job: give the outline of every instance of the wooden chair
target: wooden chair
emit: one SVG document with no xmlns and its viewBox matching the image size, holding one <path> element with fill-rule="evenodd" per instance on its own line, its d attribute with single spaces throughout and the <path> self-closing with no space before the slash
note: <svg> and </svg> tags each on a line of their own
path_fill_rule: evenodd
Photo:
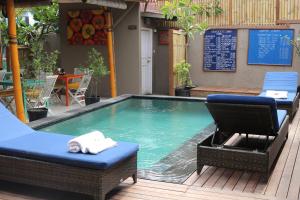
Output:
<svg viewBox="0 0 300 200">
<path fill-rule="evenodd" d="M 82 78 L 80 83 L 78 87 L 71 87 L 73 86 L 69 85 L 69 93 L 72 98 L 71 104 L 75 101 L 77 103 L 81 106 L 85 106 L 85 92 L 87 91 L 89 83 L 90 83 L 92 74 L 85 74 Z"/>
</svg>

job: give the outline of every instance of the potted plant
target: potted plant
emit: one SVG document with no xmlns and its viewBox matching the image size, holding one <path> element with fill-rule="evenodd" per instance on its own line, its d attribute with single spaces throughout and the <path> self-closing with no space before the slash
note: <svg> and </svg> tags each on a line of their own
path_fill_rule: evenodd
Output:
<svg viewBox="0 0 300 200">
<path fill-rule="evenodd" d="M 290 44 L 293 46 L 294 46 L 295 50 L 296 50 L 296 54 L 300 57 L 300 33 L 296 38 L 295 40 L 290 40 L 289 39 L 287 36 L 286 39 L 289 40 Z"/>
<path fill-rule="evenodd" d="M 91 83 L 90 81 L 89 87 L 85 95 L 85 101 L 86 105 L 92 104 L 100 101 L 99 88 L 101 78 L 109 74 L 107 67 L 104 62 L 104 58 L 102 57 L 101 53 L 94 48 L 92 48 L 88 53 L 88 58 L 86 67 L 92 74 Z"/>
<path fill-rule="evenodd" d="M 36 88 L 42 88 L 46 77 L 48 75 L 52 75 L 57 66 L 58 57 L 59 53 L 58 51 L 54 51 L 49 53 L 44 50 L 42 44 L 38 42 L 31 44 L 28 58 L 24 63 L 25 71 L 24 78 L 29 79 L 36 81 L 33 85 L 26 85 L 26 79 L 24 81 L 23 87 L 27 87 L 26 89 L 27 97 L 28 101 L 38 101 L 39 93 L 40 92 L 36 92 L 42 90 Z M 39 106 L 29 108 L 27 111 L 29 119 L 29 121 L 32 121 L 46 117 L 47 117 L 48 109 L 44 105 L 36 104 Z"/>
<path fill-rule="evenodd" d="M 190 90 L 192 87 L 192 82 L 190 78 L 189 72 L 191 65 L 184 60 L 177 64 L 176 63 L 175 70 L 176 83 L 175 94 L 177 96 L 190 96 Z"/>
<path fill-rule="evenodd" d="M 184 83 L 178 83 L 179 87 L 175 89 L 175 95 L 177 90 L 178 91 L 188 90 L 192 88 L 187 86 L 191 85 L 191 78 L 189 68 L 190 70 L 191 65 L 187 63 L 188 57 L 188 45 L 191 38 L 192 40 L 196 33 L 203 33 L 208 27 L 207 22 L 198 22 L 197 16 L 201 16 L 204 15 L 208 17 L 212 15 L 220 15 L 223 11 L 220 5 L 220 0 L 215 0 L 209 3 L 199 3 L 192 0 L 180 0 L 176 1 L 165 1 L 164 5 L 161 9 L 162 14 L 169 20 L 172 20 L 176 19 L 177 24 L 186 37 L 185 46 L 185 58 L 186 60 L 179 63 L 175 66 L 175 74 L 178 79 L 184 78 Z M 185 92 L 181 93 L 186 95 L 183 96 L 187 96 Z M 181 78 L 177 77 L 178 74 Z M 187 80 L 187 74 L 189 78 Z"/>
</svg>

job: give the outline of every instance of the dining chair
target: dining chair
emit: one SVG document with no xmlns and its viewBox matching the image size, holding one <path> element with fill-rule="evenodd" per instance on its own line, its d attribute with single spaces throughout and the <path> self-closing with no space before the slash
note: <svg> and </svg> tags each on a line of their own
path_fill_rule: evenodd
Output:
<svg viewBox="0 0 300 200">
<path fill-rule="evenodd" d="M 29 106 L 34 107 L 32 108 L 39 107 L 45 107 L 49 109 L 47 110 L 51 113 L 50 109 L 49 108 L 49 99 L 51 98 L 51 94 L 58 76 L 59 75 L 53 75 L 51 76 L 46 76 L 46 78 L 45 82 L 42 87 L 40 91 L 39 90 L 39 95 L 34 99 L 29 99 Z"/>
<path fill-rule="evenodd" d="M 77 103 L 81 106 L 85 106 L 85 92 L 87 91 L 89 84 L 91 80 L 92 74 L 88 73 L 83 76 L 81 80 L 78 88 L 72 88 L 71 86 L 68 92 L 70 95 L 72 99 L 71 101 L 71 105 L 74 101 Z"/>
</svg>

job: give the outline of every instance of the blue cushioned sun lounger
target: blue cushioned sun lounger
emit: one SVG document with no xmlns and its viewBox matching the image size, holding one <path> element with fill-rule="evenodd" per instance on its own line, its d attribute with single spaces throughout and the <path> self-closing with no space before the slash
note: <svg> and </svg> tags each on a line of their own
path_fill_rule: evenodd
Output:
<svg viewBox="0 0 300 200">
<path fill-rule="evenodd" d="M 298 73 L 296 72 L 266 72 L 263 86 L 262 91 L 259 96 L 266 96 L 266 92 L 269 90 L 282 91 L 287 91 L 288 93 L 287 98 L 285 99 L 276 99 L 277 106 L 280 110 L 281 109 L 287 110 L 290 117 L 290 120 L 292 120 L 299 107 L 299 93 L 297 92 L 298 82 Z"/>
<path fill-rule="evenodd" d="M 118 142 L 117 146 L 104 151 L 96 155 L 92 155 L 77 153 L 69 153 L 67 147 L 67 143 L 73 136 L 35 131 L 21 122 L 13 115 L 0 103 L 0 126 L 1 130 L 0 139 L 0 179 L 3 180 L 51 188 L 61 190 L 91 195 L 97 200 L 105 199 L 105 195 L 122 181 L 129 177 L 133 177 L 134 182 L 136 182 L 137 166 L 137 157 L 138 145 L 133 143 L 123 142 Z"/>
<path fill-rule="evenodd" d="M 289 117 L 286 110 L 277 110 L 275 98 L 255 96 L 227 95 L 220 94 L 218 95 L 208 95 L 206 105 L 211 114 L 214 119 L 216 125 L 216 129 L 214 133 L 198 144 L 197 151 L 197 172 L 200 173 L 204 165 L 207 165 L 253 171 L 259 172 L 263 174 L 263 178 L 267 180 L 274 162 L 276 159 L 288 136 Z"/>
</svg>

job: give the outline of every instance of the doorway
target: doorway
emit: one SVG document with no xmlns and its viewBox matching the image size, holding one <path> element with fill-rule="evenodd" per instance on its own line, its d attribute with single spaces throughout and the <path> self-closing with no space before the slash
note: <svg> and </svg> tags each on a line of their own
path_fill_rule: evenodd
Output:
<svg viewBox="0 0 300 200">
<path fill-rule="evenodd" d="M 153 54 L 152 56 L 153 50 L 153 34 L 152 29 L 144 28 L 141 31 L 141 93 L 144 94 L 152 94 L 152 90 L 153 72 L 153 66 L 152 68 L 153 62 Z"/>
</svg>

